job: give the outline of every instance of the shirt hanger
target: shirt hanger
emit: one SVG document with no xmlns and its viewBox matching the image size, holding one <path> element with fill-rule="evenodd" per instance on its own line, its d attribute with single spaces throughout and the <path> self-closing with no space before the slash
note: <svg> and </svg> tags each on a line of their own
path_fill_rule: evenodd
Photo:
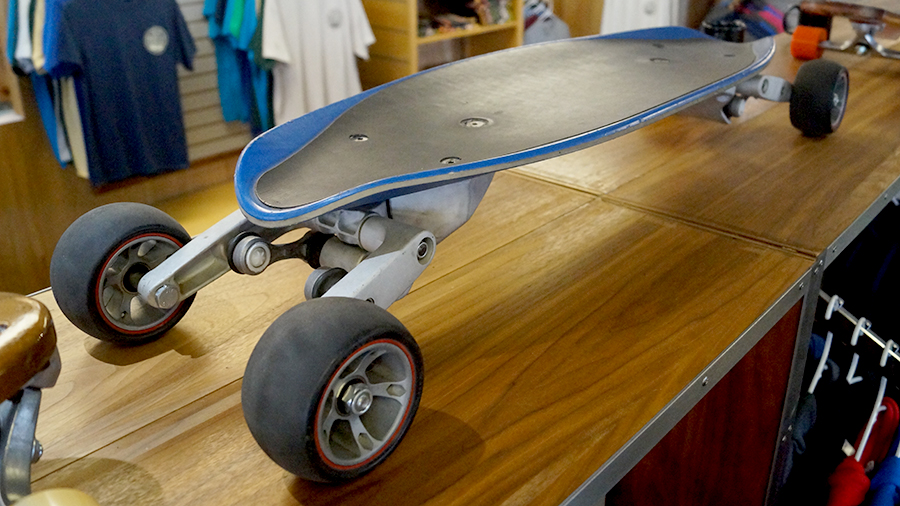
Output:
<svg viewBox="0 0 900 506">
<path fill-rule="evenodd" d="M 826 364 L 831 347 L 833 338 L 833 333 L 829 330 L 826 335 L 825 343 L 822 355 L 820 358 L 812 380 L 808 389 L 808 394 L 813 394 L 818 383 L 822 376 L 823 371 L 827 368 Z"/>
<path fill-rule="evenodd" d="M 863 330 L 871 327 L 871 322 L 864 317 L 860 317 L 855 327 L 851 337 L 851 346 L 856 346 L 859 337 Z M 859 382 L 863 380 L 862 376 L 855 376 L 855 374 L 859 359 L 859 355 L 854 352 L 851 362 L 851 364 L 846 377 L 847 382 L 851 385 Z"/>
</svg>

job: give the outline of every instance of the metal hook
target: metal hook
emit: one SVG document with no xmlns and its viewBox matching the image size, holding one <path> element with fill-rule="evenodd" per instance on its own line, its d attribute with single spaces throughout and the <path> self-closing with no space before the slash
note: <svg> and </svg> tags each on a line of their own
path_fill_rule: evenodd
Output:
<svg viewBox="0 0 900 506">
<path fill-rule="evenodd" d="M 884 349 L 881 356 L 880 363 L 879 361 L 881 367 L 885 367 L 887 362 L 887 358 L 892 351 L 895 351 L 895 348 L 899 345 L 892 340 L 888 340 L 885 344 Z"/>
<path fill-rule="evenodd" d="M 886 378 L 882 375 L 879 388 L 876 398 L 875 406 L 869 418 L 858 448 L 855 455 L 855 461 L 860 462 L 865 447 L 867 443 L 878 414 L 881 409 L 886 387 Z"/>
<path fill-rule="evenodd" d="M 839 296 L 833 295 L 830 300 L 826 309 L 825 314 L 825 319 L 830 320 L 834 310 L 835 310 L 843 306 L 844 302 Z"/>
<path fill-rule="evenodd" d="M 822 355 L 819 360 L 817 367 L 810 385 L 808 389 L 808 394 L 813 394 L 818 383 L 822 376 L 823 372 L 827 367 L 826 365 L 832 344 L 833 336 L 832 332 L 828 331 L 826 337 L 825 343 Z"/>
<path fill-rule="evenodd" d="M 851 338 L 851 345 L 856 346 L 859 337 L 865 328 L 867 331 L 871 326 L 871 322 L 864 317 L 860 317 L 853 331 Z"/>
</svg>

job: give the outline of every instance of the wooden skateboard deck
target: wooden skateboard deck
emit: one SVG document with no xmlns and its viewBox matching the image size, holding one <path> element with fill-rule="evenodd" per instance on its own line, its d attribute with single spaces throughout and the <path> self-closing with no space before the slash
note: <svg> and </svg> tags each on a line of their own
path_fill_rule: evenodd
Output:
<svg viewBox="0 0 900 506">
<path fill-rule="evenodd" d="M 842 2 L 824 1 L 804 1 L 800 3 L 800 11 L 807 13 L 821 16 L 834 17 L 844 17 L 855 23 L 878 24 L 882 23 L 889 27 L 893 27 L 895 31 L 900 27 L 900 15 L 891 10 L 900 7 L 900 2 L 892 1 L 885 1 L 871 0 L 863 2 L 846 1 Z"/>
</svg>

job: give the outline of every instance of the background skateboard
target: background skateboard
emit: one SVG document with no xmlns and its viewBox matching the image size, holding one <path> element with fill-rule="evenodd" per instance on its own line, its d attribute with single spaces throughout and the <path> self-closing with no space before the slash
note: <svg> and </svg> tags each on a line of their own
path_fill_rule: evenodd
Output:
<svg viewBox="0 0 900 506">
<path fill-rule="evenodd" d="M 802 59 L 812 59 L 819 58 L 825 50 L 852 51 L 862 54 L 872 51 L 885 57 L 900 58 L 900 52 L 886 48 L 884 44 L 890 45 L 897 42 L 900 35 L 900 2 L 888 0 L 852 1 L 843 2 L 821 1 L 804 1 L 793 8 L 785 15 L 785 29 L 792 33 L 791 53 L 794 57 Z M 848 39 L 840 42 L 831 40 L 833 18 L 845 18 L 849 20 L 855 35 Z"/>
</svg>

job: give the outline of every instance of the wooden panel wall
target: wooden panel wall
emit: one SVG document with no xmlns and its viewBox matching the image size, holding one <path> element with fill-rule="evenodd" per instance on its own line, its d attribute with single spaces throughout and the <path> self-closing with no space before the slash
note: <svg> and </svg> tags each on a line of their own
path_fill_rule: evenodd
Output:
<svg viewBox="0 0 900 506">
<path fill-rule="evenodd" d="M 603 8 L 603 0 L 555 0 L 553 3 L 554 13 L 568 25 L 572 37 L 595 35 L 599 33 Z"/>
<path fill-rule="evenodd" d="M 554 7 L 554 12 L 569 26 L 571 37 L 594 35 L 599 33 L 603 9 L 604 0 L 554 0 L 552 3 Z M 686 26 L 697 29 L 708 11 L 716 0 L 680 0 L 685 11 Z"/>
<path fill-rule="evenodd" d="M 369 60 L 359 62 L 361 85 L 366 89 L 406 76 L 418 70 L 417 45 L 417 2 L 412 0 L 363 0 L 364 7 L 377 42 L 369 48 Z"/>
<path fill-rule="evenodd" d="M 777 439 L 801 310 L 799 302 L 744 357 L 607 495 L 606 505 L 651 504 L 661 506 L 713 506 L 729 504 L 764 505 L 770 471 Z"/>
<path fill-rule="evenodd" d="M 56 242 L 66 228 L 80 215 L 97 206 L 116 201 L 132 201 L 153 204 L 179 195 L 230 182 L 238 154 L 233 153 L 193 163 L 190 169 L 171 172 L 151 178 L 135 178 L 97 190 L 92 188 L 89 182 L 76 176 L 73 170 L 63 170 L 56 161 L 40 121 L 29 79 L 18 78 L 23 97 L 25 120 L 0 126 L 0 291 L 30 293 L 49 286 L 49 262 Z"/>
<path fill-rule="evenodd" d="M 687 2 L 686 22 L 686 26 L 693 28 L 699 28 L 702 22 L 711 8 L 715 5 L 716 1 L 714 0 L 691 0 Z"/>
</svg>

